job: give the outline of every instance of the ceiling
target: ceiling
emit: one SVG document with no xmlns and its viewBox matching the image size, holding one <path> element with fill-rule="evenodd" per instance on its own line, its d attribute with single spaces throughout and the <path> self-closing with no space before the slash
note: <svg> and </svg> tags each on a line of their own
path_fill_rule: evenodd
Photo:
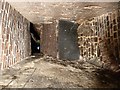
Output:
<svg viewBox="0 0 120 90">
<path fill-rule="evenodd" d="M 52 22 L 52 21 L 58 19 L 56 20 L 63 19 L 69 19 L 73 21 L 77 21 L 81 23 L 82 22 L 87 19 L 101 15 L 111 11 L 119 9 L 118 8 L 118 3 L 116 2 L 12 2 L 8 1 L 12 6 L 13 7 L 18 11 L 25 17 L 30 21 L 35 24 Z"/>
</svg>

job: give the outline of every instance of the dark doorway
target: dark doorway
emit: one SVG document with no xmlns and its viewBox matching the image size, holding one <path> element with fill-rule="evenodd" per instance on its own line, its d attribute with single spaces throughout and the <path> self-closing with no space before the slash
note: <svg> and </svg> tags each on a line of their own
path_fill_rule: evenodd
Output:
<svg viewBox="0 0 120 90">
<path fill-rule="evenodd" d="M 38 53 L 40 53 L 40 36 L 36 29 L 32 23 L 30 23 L 30 27 L 31 41 L 31 51 L 32 55 Z"/>
<path fill-rule="evenodd" d="M 79 52 L 78 41 L 78 36 L 77 32 L 78 24 L 68 21 L 63 20 L 59 20 L 58 29 L 59 29 L 58 36 L 58 45 L 59 57 L 60 59 L 69 60 L 75 60 L 79 59 L 80 51 Z"/>
</svg>

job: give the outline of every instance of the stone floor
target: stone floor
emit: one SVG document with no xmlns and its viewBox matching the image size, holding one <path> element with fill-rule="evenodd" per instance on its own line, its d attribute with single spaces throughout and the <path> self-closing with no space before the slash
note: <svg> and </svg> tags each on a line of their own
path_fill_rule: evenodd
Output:
<svg viewBox="0 0 120 90">
<path fill-rule="evenodd" d="M 71 66 L 73 65 L 66 65 L 60 64 L 53 62 L 49 62 L 45 59 L 49 59 L 50 58 L 38 57 L 40 56 L 36 56 L 25 60 L 15 65 L 9 69 L 2 71 L 0 78 L 0 87 L 1 89 L 6 88 L 118 88 L 120 85 L 120 74 L 115 74 L 111 72 L 104 70 L 101 69 L 93 65 L 86 62 L 81 62 L 83 63 L 79 64 L 80 67 L 84 67 L 78 69 L 74 67 Z"/>
</svg>

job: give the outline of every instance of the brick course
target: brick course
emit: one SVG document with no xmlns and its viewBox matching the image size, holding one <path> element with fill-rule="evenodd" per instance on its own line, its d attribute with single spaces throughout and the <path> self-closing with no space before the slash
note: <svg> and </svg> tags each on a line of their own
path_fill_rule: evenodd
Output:
<svg viewBox="0 0 120 90">
<path fill-rule="evenodd" d="M 18 12 L 8 3 L 3 0 L 0 3 L 0 13 L 1 11 L 0 16 L 1 14 L 0 19 L 0 47 L 1 45 L 0 50 L 0 61 L 2 64 L 1 69 L 7 68 L 20 61 L 27 57 L 31 54 L 31 50 L 30 46 L 31 48 L 30 35 L 30 22 L 25 18 Z"/>
</svg>

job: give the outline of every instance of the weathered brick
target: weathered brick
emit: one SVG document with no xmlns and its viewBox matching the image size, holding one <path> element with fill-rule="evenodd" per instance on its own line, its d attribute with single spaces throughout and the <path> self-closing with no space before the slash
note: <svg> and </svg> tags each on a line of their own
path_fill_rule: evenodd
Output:
<svg viewBox="0 0 120 90">
<path fill-rule="evenodd" d="M 30 22 L 26 19 L 19 13 L 13 8 L 9 4 L 9 3 L 2 1 L 2 3 L 0 2 L 1 4 L 0 5 L 2 5 L 0 10 L 2 10 L 0 20 L 0 45 L 3 47 L 0 47 L 1 52 L 0 55 L 1 60 L 0 62 L 2 62 L 2 69 L 7 68 L 11 66 L 17 62 L 21 60 L 22 60 L 27 57 L 31 54 L 30 33 Z"/>
<path fill-rule="evenodd" d="M 113 63 L 117 66 L 119 65 L 115 62 L 118 62 L 115 60 L 119 60 L 120 56 L 120 47 L 119 49 L 120 43 L 119 45 L 120 41 L 120 38 L 119 40 L 120 35 L 119 28 L 120 25 L 119 18 L 120 17 L 117 11 L 113 11 L 115 12 L 111 12 L 103 15 L 99 17 L 96 17 L 91 21 L 85 21 L 85 23 L 78 28 L 79 42 L 78 42 L 80 46 L 79 45 L 80 49 L 81 55 L 82 56 L 86 58 L 89 58 L 89 56 L 96 57 L 100 58 L 100 62 L 102 63 L 106 63 L 104 65 L 105 68 L 107 66 L 107 62 L 109 65 L 109 62 L 112 63 Z M 93 30 L 93 32 L 90 30 L 86 32 L 84 32 L 86 24 L 86 22 L 88 23 L 94 23 L 92 24 L 88 24 L 86 25 L 90 25 L 87 27 L 91 27 L 90 28 L 88 28 Z M 89 52 L 92 55 L 85 55 Z M 88 45 L 88 43 L 92 43 L 92 46 Z M 89 33 L 87 36 L 83 33 Z M 90 40 L 89 39 L 87 43 L 86 41 L 88 38 L 88 36 Z M 95 33 L 97 34 L 92 34 L 92 36 L 90 33 Z M 89 51 L 86 49 L 90 48 Z M 98 28 L 93 28 L 95 27 L 100 27 Z M 80 48 L 83 46 L 84 46 L 84 48 Z M 96 21 L 96 25 L 95 23 Z M 111 65 L 113 64 L 110 64 Z"/>
</svg>

